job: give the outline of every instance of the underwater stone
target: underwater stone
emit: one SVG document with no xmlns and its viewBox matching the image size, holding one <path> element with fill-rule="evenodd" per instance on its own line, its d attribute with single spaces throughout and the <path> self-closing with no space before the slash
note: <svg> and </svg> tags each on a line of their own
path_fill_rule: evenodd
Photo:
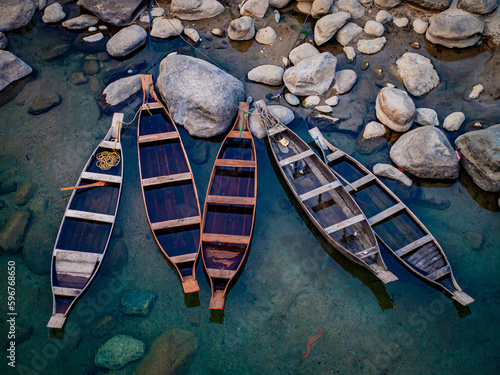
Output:
<svg viewBox="0 0 500 375">
<path fill-rule="evenodd" d="M 8 39 L 6 35 L 2 32 L 0 32 L 0 50 L 3 50 L 7 48 L 8 46 Z"/>
<path fill-rule="evenodd" d="M 467 232 L 466 237 L 467 240 L 471 246 L 472 249 L 476 251 L 480 250 L 483 243 L 483 235 L 480 233 L 470 231 L 472 232 Z"/>
<path fill-rule="evenodd" d="M 149 316 L 156 300 L 157 296 L 155 293 L 147 291 L 133 290 L 128 290 L 123 293 L 121 298 L 121 302 L 122 310 L 125 315 L 134 316 L 138 316 L 142 317 Z"/>
<path fill-rule="evenodd" d="M 389 164 L 384 164 L 378 163 L 373 166 L 373 173 L 377 176 L 394 180 L 400 182 L 406 186 L 410 187 L 413 183 L 412 180 L 403 173 L 393 166 Z"/>
<path fill-rule="evenodd" d="M 96 17 L 91 15 L 86 14 L 73 18 L 72 18 L 63 22 L 62 25 L 64 27 L 71 30 L 81 30 L 96 25 L 99 21 L 100 20 Z"/>
<path fill-rule="evenodd" d="M 62 44 L 52 48 L 44 53 L 42 59 L 45 61 L 50 61 L 63 57 L 68 51 L 70 47 L 68 44 Z"/>
<path fill-rule="evenodd" d="M 76 73 L 72 73 L 69 78 L 70 83 L 77 85 L 83 84 L 87 82 L 88 82 L 88 78 L 81 72 L 74 72 Z"/>
<path fill-rule="evenodd" d="M 113 370 L 119 369 L 131 362 L 142 358 L 145 352 L 145 344 L 141 341 L 127 335 L 117 335 L 110 339 L 99 348 L 95 358 L 95 362 L 96 366 L 107 368 Z"/>
<path fill-rule="evenodd" d="M 31 215 L 31 211 L 27 210 L 20 210 L 22 211 L 17 211 L 11 214 L 2 228 L 0 232 L 0 249 L 8 253 L 13 253 L 18 251 L 22 246 L 25 235 L 25 232 L 28 227 L 30 221 Z"/>
<path fill-rule="evenodd" d="M 52 93 L 45 94 L 38 94 L 34 99 L 28 111 L 32 115 L 37 115 L 45 113 L 57 106 L 61 103 L 61 98 L 58 94 Z"/>
<path fill-rule="evenodd" d="M 34 196 L 37 189 L 36 184 L 35 186 L 32 182 L 28 182 L 24 184 L 16 191 L 16 192 L 14 196 L 14 203 L 19 206 L 23 206 L 27 204 Z"/>
<path fill-rule="evenodd" d="M 356 83 L 357 79 L 357 74 L 352 70 L 347 69 L 345 70 L 337 71 L 335 74 L 335 81 L 333 89 L 336 93 L 341 95 L 346 93 L 350 91 Z"/>
<path fill-rule="evenodd" d="M 101 338 L 108 335 L 118 326 L 118 322 L 116 318 L 110 315 L 106 315 L 93 323 L 91 331 L 92 336 L 99 338 Z"/>
<path fill-rule="evenodd" d="M 93 75 L 97 74 L 100 70 L 100 66 L 98 61 L 96 60 L 85 60 L 83 67 L 83 72 L 88 75 Z"/>
<path fill-rule="evenodd" d="M 197 142 L 194 146 L 194 151 L 191 155 L 191 160 L 194 164 L 199 165 L 201 165 L 207 162 L 209 158 L 210 154 L 210 147 L 208 143 L 204 142 Z"/>
</svg>

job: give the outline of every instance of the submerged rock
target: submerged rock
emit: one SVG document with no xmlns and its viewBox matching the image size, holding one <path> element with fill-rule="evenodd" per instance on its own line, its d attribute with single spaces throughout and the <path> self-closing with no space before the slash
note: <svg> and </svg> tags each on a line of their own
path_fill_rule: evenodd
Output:
<svg viewBox="0 0 500 375">
<path fill-rule="evenodd" d="M 268 85 L 275 86 L 283 84 L 283 78 L 284 70 L 281 66 L 272 65 L 266 64 L 268 65 L 261 65 L 254 68 L 248 72 L 248 79 L 255 82 L 263 83 Z"/>
<path fill-rule="evenodd" d="M 80 72 L 74 72 L 76 73 L 72 73 L 69 78 L 69 82 L 73 84 L 74 85 L 80 85 L 88 82 L 88 78 L 86 77 L 84 73 Z"/>
<path fill-rule="evenodd" d="M 34 99 L 28 111 L 32 115 L 38 115 L 47 112 L 61 103 L 61 98 L 58 94 L 54 93 L 45 93 L 43 94 L 38 94 Z"/>
<path fill-rule="evenodd" d="M 122 29 L 109 40 L 106 47 L 107 52 L 113 57 L 122 57 L 128 55 L 142 46 L 146 43 L 147 33 L 143 28 L 137 25 L 133 25 Z"/>
<path fill-rule="evenodd" d="M 27 228 L 29 224 L 31 216 L 31 211 L 27 210 L 20 210 L 22 211 L 17 211 L 11 214 L 2 228 L 0 232 L 0 249 L 8 253 L 13 253 L 18 251 L 22 247 L 25 234 Z"/>
<path fill-rule="evenodd" d="M 172 0 L 171 7 L 171 12 L 177 17 L 183 20 L 198 20 L 210 18 L 214 17 L 218 15 L 224 11 L 224 6 L 216 0 L 192 0 L 188 1 L 184 0 Z"/>
<path fill-rule="evenodd" d="M 445 134 L 440 130 L 434 127 L 425 126 L 413 130 L 402 135 L 390 149 L 390 160 L 403 170 L 421 178 L 438 179 L 457 179 L 459 172 L 459 161 L 454 151 Z"/>
<path fill-rule="evenodd" d="M 489 192 L 500 192 L 500 123 L 486 129 L 469 132 L 458 137 L 455 142 L 461 157 L 461 163 L 477 185 L 482 189 Z"/>
<path fill-rule="evenodd" d="M 118 322 L 116 318 L 110 315 L 105 315 L 98 320 L 92 324 L 91 332 L 92 336 L 100 338 L 104 337 L 108 335 L 117 328 Z"/>
<path fill-rule="evenodd" d="M 281 122 L 285 126 L 289 124 L 295 119 L 295 115 L 293 111 L 286 107 L 279 105 L 269 105 L 268 108 L 269 112 Z M 253 111 L 249 118 L 249 126 L 252 133 L 257 138 L 261 139 L 267 136 L 267 132 L 266 127 L 261 118 L 256 111 Z"/>
<path fill-rule="evenodd" d="M 121 0 L 117 1 L 109 0 L 104 1 L 88 0 L 78 0 L 77 4 L 95 15 L 105 22 L 117 26 L 127 26 L 133 23 L 145 7 L 147 2 L 143 0 Z"/>
<path fill-rule="evenodd" d="M 244 86 L 242 82 L 215 66 L 203 60 L 183 55 L 170 55 L 163 59 L 160 65 L 160 72 L 157 82 L 157 87 L 163 99 L 166 103 L 175 122 L 183 126 L 193 136 L 207 138 L 224 133 L 231 125 L 232 120 L 237 112 L 239 102 L 245 99 Z"/>
<path fill-rule="evenodd" d="M 357 80 L 357 75 L 355 71 L 347 69 L 335 72 L 335 81 L 333 89 L 336 93 L 341 95 L 347 93 L 352 89 L 355 84 Z"/>
<path fill-rule="evenodd" d="M 377 176 L 394 180 L 400 182 L 406 186 L 410 186 L 413 184 L 412 180 L 403 173 L 393 166 L 389 164 L 384 164 L 378 163 L 373 166 L 373 173 Z"/>
<path fill-rule="evenodd" d="M 440 82 L 440 78 L 435 69 L 430 59 L 419 54 L 410 52 L 405 52 L 403 56 L 396 61 L 396 63 L 398 70 L 398 74 L 408 92 L 414 96 L 418 97 L 426 94 L 438 86 Z"/>
<path fill-rule="evenodd" d="M 63 22 L 62 25 L 64 27 L 71 30 L 80 30 L 85 29 L 89 27 L 94 26 L 98 24 L 99 20 L 97 17 L 90 15 L 85 14 L 74 18 L 72 18 Z"/>
<path fill-rule="evenodd" d="M 95 358 L 95 362 L 96 366 L 116 370 L 123 367 L 129 363 L 142 358 L 145 352 L 145 344 L 141 341 L 127 335 L 116 335 L 105 343 L 99 348 Z"/>
<path fill-rule="evenodd" d="M 56 23 L 60 21 L 66 17 L 66 15 L 63 9 L 61 4 L 57 3 L 53 3 L 46 8 L 42 17 L 42 21 L 45 23 Z"/>
<path fill-rule="evenodd" d="M 250 40 L 254 37 L 255 33 L 254 19 L 250 17 L 241 17 L 230 22 L 228 28 L 228 36 L 231 40 L 240 41 Z"/>
<path fill-rule="evenodd" d="M 153 375 L 176 374 L 182 374 L 187 373 L 190 364 L 198 348 L 197 340 L 194 334 L 188 331 L 177 328 L 174 328 L 163 333 L 155 339 L 147 356 L 141 364 L 135 375 Z"/>
<path fill-rule="evenodd" d="M 13 54 L 7 51 L 0 50 L 0 91 L 12 83 L 28 75 L 33 71 L 31 67 L 25 63 L 20 59 Z"/>
<path fill-rule="evenodd" d="M 0 7 L 0 32 L 8 31 L 16 29 L 26 25 L 30 22 L 35 12 L 36 7 L 32 0 L 2 0 Z"/>
<path fill-rule="evenodd" d="M 386 126 L 398 132 L 405 132 L 412 126 L 415 115 L 415 106 L 412 100 L 405 91 L 394 88 L 386 87 L 381 89 L 376 99 L 376 116 Z"/>
<path fill-rule="evenodd" d="M 338 31 L 344 26 L 351 17 L 350 13 L 344 12 L 338 12 L 340 13 L 330 14 L 323 17 L 317 21 L 314 30 L 314 40 L 317 46 L 319 46 L 325 43 L 331 39 L 335 34 Z"/>
<path fill-rule="evenodd" d="M 385 135 L 387 129 L 384 125 L 380 123 L 375 121 L 371 121 L 366 125 L 364 130 L 363 133 L 363 138 L 366 139 L 371 139 L 381 137 Z"/>
<path fill-rule="evenodd" d="M 55 60 L 64 56 L 65 56 L 70 48 L 70 45 L 66 44 L 62 44 L 57 46 L 56 46 L 46 51 L 43 55 L 42 59 L 45 61 L 50 61 Z"/>
<path fill-rule="evenodd" d="M 125 315 L 134 316 L 138 316 L 142 317 L 149 316 L 156 300 L 158 296 L 154 293 L 149 291 L 132 290 L 128 290 L 123 293 L 121 300 L 121 304 L 122 310 Z"/>
<path fill-rule="evenodd" d="M 0 50 L 3 50 L 7 48 L 8 46 L 8 39 L 6 35 L 2 32 L 0 32 Z"/>
</svg>

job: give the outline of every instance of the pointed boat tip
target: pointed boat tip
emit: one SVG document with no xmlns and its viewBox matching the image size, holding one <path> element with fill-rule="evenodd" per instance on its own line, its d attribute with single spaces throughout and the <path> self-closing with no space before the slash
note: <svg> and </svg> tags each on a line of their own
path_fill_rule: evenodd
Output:
<svg viewBox="0 0 500 375">
<path fill-rule="evenodd" d="M 223 292 L 219 290 L 217 290 L 212 296 L 210 302 L 209 309 L 214 310 L 223 310 L 224 308 L 225 301 L 225 297 Z"/>
<path fill-rule="evenodd" d="M 52 315 L 48 323 L 47 324 L 47 328 L 52 329 L 62 329 L 66 321 L 66 317 L 65 315 L 60 313 L 56 313 L 55 315 Z"/>
<path fill-rule="evenodd" d="M 396 276 L 392 273 L 390 271 L 386 270 L 387 271 L 379 271 L 381 272 L 377 273 L 377 277 L 385 284 L 399 280 L 397 276 Z"/>
<path fill-rule="evenodd" d="M 185 277 L 182 281 L 182 285 L 184 293 L 186 294 L 199 292 L 200 289 L 196 279 L 195 278 L 191 276 L 192 277 Z"/>
<path fill-rule="evenodd" d="M 457 302 L 464 306 L 466 306 L 474 302 L 475 302 L 475 300 L 464 292 L 463 291 L 459 291 L 457 290 L 452 294 L 452 298 Z"/>
</svg>

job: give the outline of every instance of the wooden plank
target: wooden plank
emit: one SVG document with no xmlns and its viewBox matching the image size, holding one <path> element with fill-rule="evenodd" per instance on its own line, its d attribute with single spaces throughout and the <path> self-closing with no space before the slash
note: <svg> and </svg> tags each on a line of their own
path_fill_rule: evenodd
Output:
<svg viewBox="0 0 500 375">
<path fill-rule="evenodd" d="M 248 139 L 252 139 L 252 135 L 250 131 L 242 131 L 240 135 L 240 131 L 236 130 L 233 130 L 229 132 L 227 136 L 229 138 L 237 138 Z"/>
<path fill-rule="evenodd" d="M 249 244 L 250 240 L 250 236 L 241 236 L 235 235 L 219 234 L 207 233 L 203 233 L 202 236 L 202 241 L 207 242 L 217 242 L 228 243 L 245 244 Z"/>
<path fill-rule="evenodd" d="M 171 132 L 167 132 L 152 134 L 139 136 L 138 138 L 138 142 L 141 143 L 145 143 L 159 141 L 173 139 L 178 139 L 179 135 L 177 131 L 169 131 Z"/>
<path fill-rule="evenodd" d="M 81 174 L 82 179 L 85 179 L 99 181 L 103 181 L 113 183 L 121 183 L 122 181 L 122 177 L 108 174 L 95 173 L 87 172 L 82 172 L 82 176 Z"/>
<path fill-rule="evenodd" d="M 55 249 L 53 254 L 56 258 L 69 261 L 80 262 L 94 263 L 102 261 L 102 254 L 79 251 L 76 251 L 59 249 Z"/>
<path fill-rule="evenodd" d="M 452 296 L 453 299 L 464 306 L 465 306 L 475 301 L 474 300 L 474 299 L 462 291 L 455 291 Z"/>
<path fill-rule="evenodd" d="M 300 195 L 299 198 L 302 201 L 304 201 L 328 191 L 336 188 L 342 186 L 342 185 L 339 181 L 335 181 L 328 184 L 322 186 L 318 188 L 312 190 L 306 193 Z"/>
<path fill-rule="evenodd" d="M 384 210 L 368 219 L 369 224 L 373 227 L 389 217 L 405 209 L 407 207 L 402 203 L 400 202 Z"/>
<path fill-rule="evenodd" d="M 199 224 L 201 221 L 200 216 L 192 216 L 194 217 L 189 217 L 171 220 L 159 222 L 151 223 L 151 227 L 153 231 L 165 229 L 178 227 Z"/>
<path fill-rule="evenodd" d="M 343 221 L 333 225 L 324 229 L 326 233 L 330 234 L 343 229 L 347 227 L 351 226 L 364 220 L 365 220 L 365 216 L 362 214 L 355 216 Z"/>
<path fill-rule="evenodd" d="M 47 325 L 48 328 L 55 329 L 60 329 L 63 327 L 66 320 L 66 316 L 65 315 L 60 313 L 57 313 L 51 317 Z"/>
<path fill-rule="evenodd" d="M 327 158 L 328 163 L 332 162 L 344 156 L 345 154 L 343 151 L 337 150 L 327 155 L 326 160 Z"/>
<path fill-rule="evenodd" d="M 207 272 L 210 277 L 219 278 L 225 278 L 229 279 L 231 278 L 235 275 L 236 271 L 232 270 L 219 269 L 207 268 Z"/>
<path fill-rule="evenodd" d="M 280 166 L 284 166 L 290 164 L 307 157 L 313 155 L 314 155 L 314 151 L 310 149 L 308 149 L 308 150 L 290 157 L 282 160 L 279 162 Z"/>
<path fill-rule="evenodd" d="M 268 130 L 268 134 L 270 137 L 280 133 L 287 129 L 283 126 L 275 126 Z"/>
<path fill-rule="evenodd" d="M 119 142 L 109 141 L 102 141 L 99 146 L 105 148 L 116 149 L 121 150 L 121 145 Z"/>
<path fill-rule="evenodd" d="M 375 179 L 374 175 L 372 174 L 367 174 L 361 178 L 351 183 L 347 186 L 345 186 L 345 188 L 349 193 L 353 190 L 356 190 L 365 185 L 366 185 Z"/>
<path fill-rule="evenodd" d="M 424 245 L 429 242 L 433 240 L 433 236 L 429 234 L 425 236 L 424 236 L 396 251 L 395 250 L 395 254 L 399 257 L 403 257 L 412 251 L 419 247 Z"/>
<path fill-rule="evenodd" d="M 424 246 L 411 257 L 406 260 L 415 267 L 420 269 L 425 272 L 424 270 L 428 269 L 428 265 L 436 261 L 437 259 L 442 258 L 442 254 L 436 247 L 432 246 Z M 426 254 L 422 257 L 421 254 Z M 414 257 L 416 259 L 411 259 Z"/>
<path fill-rule="evenodd" d="M 158 102 L 152 102 L 150 103 L 146 103 L 147 108 L 150 109 L 157 109 L 161 108 L 162 109 L 164 108 L 162 104 Z M 144 107 L 143 110 L 144 111 L 148 112 L 147 111 Z"/>
<path fill-rule="evenodd" d="M 255 161 L 249 160 L 228 159 L 217 159 L 215 162 L 215 166 L 224 167 L 242 167 L 240 168 L 247 167 L 255 167 Z"/>
<path fill-rule="evenodd" d="M 75 297 L 79 295 L 82 291 L 81 289 L 74 288 L 70 288 L 53 286 L 52 289 L 54 295 L 64 296 Z"/>
<path fill-rule="evenodd" d="M 145 179 L 142 180 L 142 184 L 144 187 L 149 186 L 179 181 L 189 180 L 193 179 L 190 172 L 186 172 L 184 173 L 174 174 L 170 175 L 154 177 Z"/>
<path fill-rule="evenodd" d="M 379 248 L 377 247 L 373 247 L 373 248 L 359 252 L 355 254 L 357 258 L 363 259 L 367 257 L 371 256 L 378 253 L 379 252 Z"/>
<path fill-rule="evenodd" d="M 73 218 L 82 219 L 92 221 L 108 223 L 112 224 L 115 220 L 115 216 L 84 211 L 74 210 L 70 210 L 68 209 L 65 214 L 66 217 Z"/>
<path fill-rule="evenodd" d="M 434 281 L 450 273 L 450 268 L 449 266 L 445 266 L 435 271 L 428 275 L 427 274 L 427 278 L 433 281 Z"/>
<path fill-rule="evenodd" d="M 181 263 L 195 261 L 197 257 L 197 253 L 191 253 L 187 254 L 181 255 L 170 257 L 169 257 L 172 262 L 175 263 Z"/>
<path fill-rule="evenodd" d="M 207 195 L 206 198 L 206 203 L 219 204 L 226 204 L 249 205 L 255 205 L 256 201 L 255 197 L 249 197 L 229 196 L 211 195 Z"/>
</svg>

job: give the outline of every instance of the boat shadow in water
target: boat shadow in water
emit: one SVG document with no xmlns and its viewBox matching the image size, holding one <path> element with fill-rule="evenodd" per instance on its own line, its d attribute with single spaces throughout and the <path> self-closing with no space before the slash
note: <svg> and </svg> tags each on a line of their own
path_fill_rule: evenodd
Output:
<svg viewBox="0 0 500 375">
<path fill-rule="evenodd" d="M 288 198 L 303 221 L 319 243 L 330 257 L 346 271 L 361 281 L 375 295 L 378 304 L 382 311 L 390 309 L 394 307 L 392 300 L 387 292 L 384 284 L 371 272 L 364 267 L 359 265 L 340 253 L 330 244 L 327 241 L 304 212 L 292 193 L 278 168 L 274 162 L 271 165 L 280 183 Z M 271 160 L 274 158 L 270 147 L 266 138 L 267 152 Z"/>
</svg>

